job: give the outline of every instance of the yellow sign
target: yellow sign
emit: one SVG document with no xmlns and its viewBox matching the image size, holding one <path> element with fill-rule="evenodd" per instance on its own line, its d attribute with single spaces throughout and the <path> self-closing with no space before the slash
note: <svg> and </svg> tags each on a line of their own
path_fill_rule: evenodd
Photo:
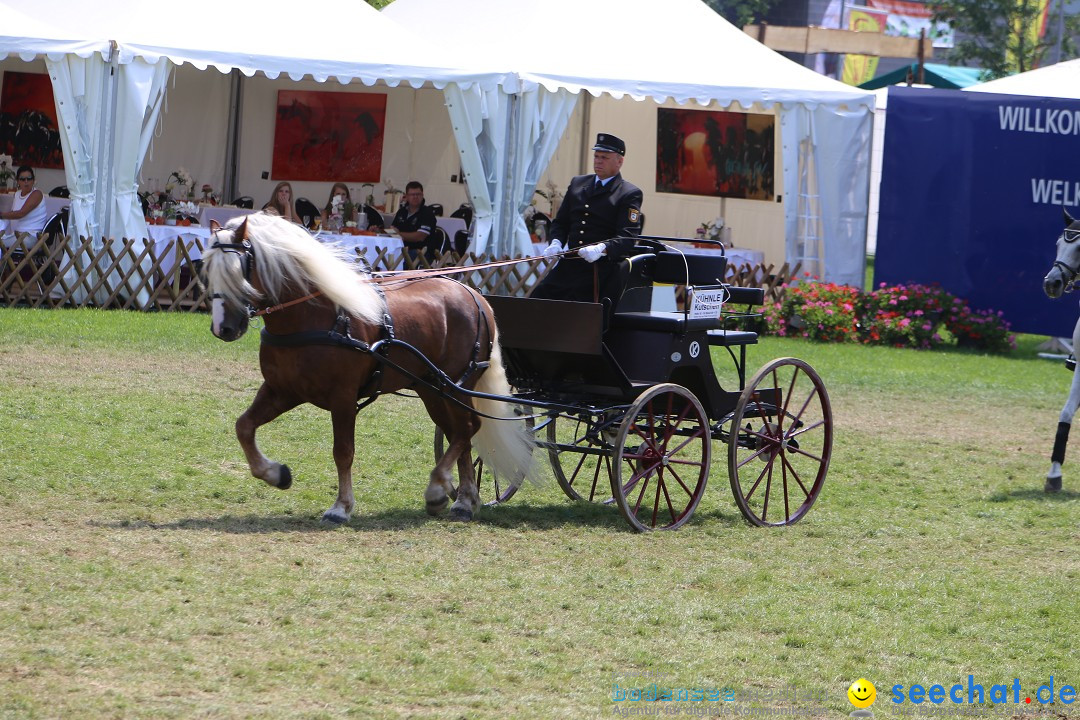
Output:
<svg viewBox="0 0 1080 720">
<path fill-rule="evenodd" d="M 873 56 L 846 54 L 844 61 L 841 78 L 844 83 L 857 86 L 875 77 L 879 59 Z M 878 11 L 852 7 L 848 9 L 848 28 L 855 31 L 872 32 L 883 32 L 885 28 L 887 13 Z"/>
</svg>

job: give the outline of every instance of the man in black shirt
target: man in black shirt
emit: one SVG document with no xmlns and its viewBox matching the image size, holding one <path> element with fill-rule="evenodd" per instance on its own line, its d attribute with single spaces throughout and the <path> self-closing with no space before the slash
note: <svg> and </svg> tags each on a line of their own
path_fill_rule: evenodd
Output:
<svg viewBox="0 0 1080 720">
<path fill-rule="evenodd" d="M 597 302 L 605 298 L 617 299 L 621 291 L 615 259 L 610 258 L 633 246 L 632 237 L 640 234 L 642 222 L 641 209 L 643 194 L 639 188 L 622 178 L 620 171 L 625 155 L 625 142 L 618 137 L 605 133 L 599 133 L 594 148 L 594 174 L 578 176 L 571 180 L 564 200 L 550 226 L 551 241 L 543 256 L 548 257 L 569 250 L 577 250 L 576 254 L 563 256 L 542 281 L 535 286 L 530 296 L 536 298 Z M 612 310 L 609 299 L 608 312 Z"/>
<path fill-rule="evenodd" d="M 392 222 L 392 226 L 398 230 L 408 257 L 414 262 L 422 255 L 430 235 L 434 232 L 437 223 L 434 211 L 424 204 L 424 193 L 422 184 L 416 181 L 410 181 L 405 188 L 405 203 L 399 209 Z"/>
</svg>

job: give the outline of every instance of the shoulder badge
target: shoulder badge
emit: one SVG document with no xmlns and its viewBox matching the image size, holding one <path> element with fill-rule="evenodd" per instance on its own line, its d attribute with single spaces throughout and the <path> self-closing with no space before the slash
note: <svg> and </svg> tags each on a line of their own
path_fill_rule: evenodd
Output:
<svg viewBox="0 0 1080 720">
<path fill-rule="evenodd" d="M 639 209 L 635 208 L 629 208 L 629 222 L 633 223 L 637 223 L 640 217 L 640 213 Z"/>
</svg>

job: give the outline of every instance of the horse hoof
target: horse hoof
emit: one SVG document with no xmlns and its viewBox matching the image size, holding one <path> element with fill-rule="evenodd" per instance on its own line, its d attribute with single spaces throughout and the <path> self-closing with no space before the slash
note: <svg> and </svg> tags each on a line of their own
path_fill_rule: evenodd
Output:
<svg viewBox="0 0 1080 720">
<path fill-rule="evenodd" d="M 348 522 L 348 516 L 332 509 L 325 512 L 321 519 L 324 521 L 336 525 L 342 525 Z"/>
<path fill-rule="evenodd" d="M 444 511 L 449 502 L 449 498 L 443 496 L 439 501 L 426 501 L 426 512 L 432 516 L 436 516 Z"/>
<path fill-rule="evenodd" d="M 1044 487 L 1044 492 L 1049 493 L 1056 493 L 1062 491 L 1062 476 L 1056 477 L 1047 477 Z"/>
<path fill-rule="evenodd" d="M 292 477 L 290 468 L 286 465 L 281 465 L 279 471 L 279 480 L 277 488 L 281 490 L 285 490 L 290 488 L 292 484 Z"/>
<path fill-rule="evenodd" d="M 473 518 L 473 513 L 466 509 L 459 507 L 452 507 L 449 517 L 450 521 L 465 522 L 470 522 Z"/>
</svg>

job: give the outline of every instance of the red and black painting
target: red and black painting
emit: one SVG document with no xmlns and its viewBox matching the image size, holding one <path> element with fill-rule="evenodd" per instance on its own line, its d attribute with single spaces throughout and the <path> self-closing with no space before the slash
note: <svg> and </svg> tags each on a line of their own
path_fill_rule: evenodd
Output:
<svg viewBox="0 0 1080 720">
<path fill-rule="evenodd" d="M 3 87 L 0 96 L 0 154 L 10 154 L 15 166 L 28 165 L 38 168 L 60 169 L 64 167 L 62 149 L 50 77 L 45 74 L 5 71 L 3 75 Z"/>
<path fill-rule="evenodd" d="M 376 182 L 380 181 L 386 105 L 386 94 L 316 91 L 279 90 L 278 94 L 271 177 L 276 180 L 343 182 Z"/>
<path fill-rule="evenodd" d="M 774 199 L 775 118 L 771 115 L 731 112 L 659 108 L 658 113 L 657 164 L 656 188 L 658 192 L 765 200 Z"/>
</svg>

